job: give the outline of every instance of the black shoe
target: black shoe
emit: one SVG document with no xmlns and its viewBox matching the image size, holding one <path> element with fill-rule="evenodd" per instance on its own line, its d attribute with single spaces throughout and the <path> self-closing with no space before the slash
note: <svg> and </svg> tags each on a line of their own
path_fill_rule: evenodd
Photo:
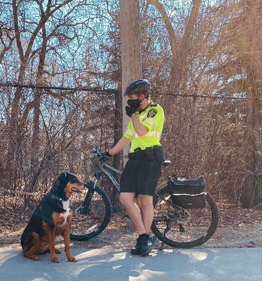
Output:
<svg viewBox="0 0 263 281">
<path fill-rule="evenodd" d="M 136 255 L 140 255 L 145 256 L 149 255 L 150 251 L 152 250 L 151 245 L 151 243 L 150 243 L 152 239 L 151 238 L 148 234 L 143 234 L 142 236 L 141 234 L 137 240 L 137 242 L 135 248 L 131 250 L 131 254 Z"/>
<path fill-rule="evenodd" d="M 135 255 L 139 255 L 142 253 L 140 252 L 142 248 L 142 235 L 140 235 L 137 240 L 137 242 L 135 248 L 131 249 L 131 254 Z"/>
<path fill-rule="evenodd" d="M 142 256 L 148 256 L 152 249 L 150 241 L 151 239 L 149 235 L 148 236 L 143 238 L 142 241 L 142 245 L 141 252 L 140 250 Z"/>
<path fill-rule="evenodd" d="M 134 247 L 136 248 L 131 249 L 131 254 L 136 255 L 141 255 L 141 249 L 143 248 L 136 246 Z"/>
</svg>

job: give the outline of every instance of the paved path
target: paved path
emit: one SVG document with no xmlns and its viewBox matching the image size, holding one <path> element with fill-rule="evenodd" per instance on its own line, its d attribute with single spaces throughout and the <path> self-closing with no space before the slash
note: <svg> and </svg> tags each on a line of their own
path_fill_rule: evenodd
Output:
<svg viewBox="0 0 263 281">
<path fill-rule="evenodd" d="M 258 281 L 262 280 L 262 248 L 239 248 L 217 249 L 210 248 L 165 250 L 161 252 L 154 249 L 149 257 L 133 256 L 127 251 L 118 250 L 88 249 L 72 249 L 71 252 L 79 260 L 75 263 L 71 263 L 67 261 L 65 253 L 58 255 L 61 263 L 51 263 L 49 254 L 39 256 L 39 261 L 33 261 L 23 257 L 21 250 L 6 250 L 0 248 L 0 279 L 4 281 L 47 281 L 54 280 L 58 281 L 75 280 L 101 281 L 105 280 L 112 281 L 193 281 Z"/>
</svg>

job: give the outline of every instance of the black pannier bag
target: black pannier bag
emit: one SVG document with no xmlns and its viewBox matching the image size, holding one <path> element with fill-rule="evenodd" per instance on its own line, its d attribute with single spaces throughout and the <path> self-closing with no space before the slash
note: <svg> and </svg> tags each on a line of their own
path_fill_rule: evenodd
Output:
<svg viewBox="0 0 263 281">
<path fill-rule="evenodd" d="M 170 178 L 169 183 L 169 190 L 173 203 L 177 205 L 186 209 L 203 208 L 205 207 L 206 203 L 206 197 L 207 193 L 206 184 L 205 180 L 203 178 L 191 179 L 174 179 Z"/>
</svg>

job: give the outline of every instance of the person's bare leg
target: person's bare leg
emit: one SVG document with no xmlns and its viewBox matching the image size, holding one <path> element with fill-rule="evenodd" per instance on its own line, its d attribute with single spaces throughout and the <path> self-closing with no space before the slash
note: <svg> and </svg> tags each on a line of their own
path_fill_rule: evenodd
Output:
<svg viewBox="0 0 263 281">
<path fill-rule="evenodd" d="M 124 207 L 132 223 L 137 231 L 139 235 L 146 233 L 146 230 L 143 222 L 142 215 L 138 207 L 134 202 L 135 193 L 134 193 L 122 192 L 124 193 L 120 193 L 120 201 L 121 203 Z"/>
<path fill-rule="evenodd" d="M 150 232 L 151 226 L 153 220 L 154 212 L 153 201 L 153 197 L 149 195 L 139 195 L 139 196 L 141 203 L 141 208 L 142 218 L 143 224 L 147 234 L 151 233 Z"/>
<path fill-rule="evenodd" d="M 149 255 L 152 247 L 148 245 L 149 241 L 149 237 L 150 228 L 153 218 L 153 207 L 152 200 L 153 200 L 152 196 L 144 195 L 139 195 L 141 206 L 141 212 L 137 205 L 134 201 L 135 193 L 120 193 L 120 202 L 125 208 L 128 215 L 137 231 L 139 235 L 135 248 L 131 249 L 131 254 L 136 255 L 140 255 L 145 256 Z"/>
</svg>

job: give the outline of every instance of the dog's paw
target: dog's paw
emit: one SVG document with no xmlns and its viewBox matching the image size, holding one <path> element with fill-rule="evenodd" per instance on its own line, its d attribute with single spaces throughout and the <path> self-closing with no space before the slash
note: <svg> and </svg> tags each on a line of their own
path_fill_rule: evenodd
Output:
<svg viewBox="0 0 263 281">
<path fill-rule="evenodd" d="M 61 254 L 62 253 L 61 250 L 60 250 L 56 248 L 55 249 L 55 253 L 57 254 Z"/>
<path fill-rule="evenodd" d="M 59 258 L 58 260 L 57 256 L 53 256 L 52 258 L 51 256 L 51 261 L 57 263 L 59 263 Z"/>
<path fill-rule="evenodd" d="M 31 255 L 24 253 L 24 257 L 28 258 L 32 260 L 37 261 L 39 260 L 38 256 L 36 255 L 31 254 Z"/>
<path fill-rule="evenodd" d="M 37 261 L 39 260 L 38 256 L 36 255 L 32 255 L 31 258 L 32 260 Z"/>
<path fill-rule="evenodd" d="M 72 262 L 76 262 L 77 261 L 76 258 L 72 256 L 68 256 L 68 261 Z"/>
</svg>

